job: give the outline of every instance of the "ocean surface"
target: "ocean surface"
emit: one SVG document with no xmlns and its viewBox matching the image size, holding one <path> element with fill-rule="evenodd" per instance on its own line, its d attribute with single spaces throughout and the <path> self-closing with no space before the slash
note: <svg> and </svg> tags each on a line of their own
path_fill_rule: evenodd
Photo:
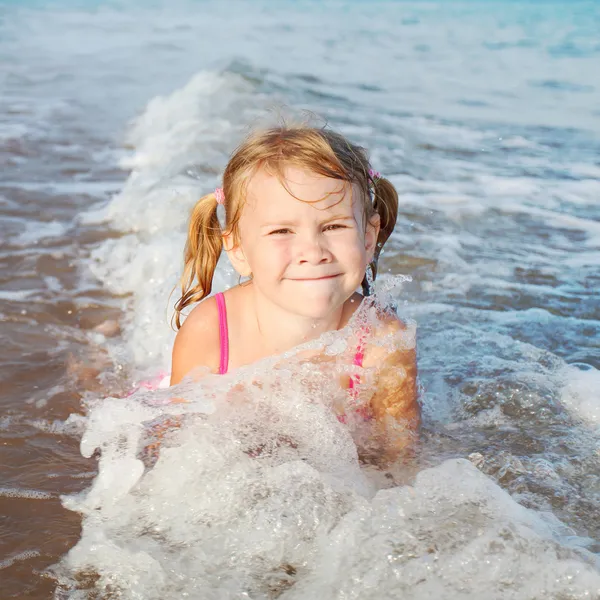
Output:
<svg viewBox="0 0 600 600">
<path fill-rule="evenodd" d="M 0 1 L 0 441 L 0 598 L 383 599 L 600 599 L 600 2 L 580 0 L 398 1 L 217 0 Z M 314 406 L 287 415 L 292 397 L 278 398 L 279 422 L 303 440 L 275 461 L 240 459 L 233 417 L 197 420 L 180 429 L 154 467 L 143 471 L 132 453 L 142 424 L 156 417 L 157 405 L 122 396 L 139 382 L 170 367 L 172 291 L 180 275 L 187 217 L 195 199 L 216 186 L 231 151 L 250 127 L 292 114 L 329 124 L 369 149 L 373 165 L 395 184 L 400 194 L 400 220 L 379 265 L 382 277 L 409 276 L 394 293 L 400 315 L 417 322 L 424 428 L 417 455 L 397 467 L 398 479 L 378 487 L 366 485 L 351 438 Z M 217 272 L 216 290 L 236 282 L 225 261 Z"/>
</svg>

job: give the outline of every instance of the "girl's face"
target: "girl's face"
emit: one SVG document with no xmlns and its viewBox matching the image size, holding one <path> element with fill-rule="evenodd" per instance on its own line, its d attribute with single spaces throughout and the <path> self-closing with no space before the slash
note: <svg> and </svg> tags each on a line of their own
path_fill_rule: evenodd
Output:
<svg viewBox="0 0 600 600">
<path fill-rule="evenodd" d="M 310 318 L 323 318 L 342 306 L 360 285 L 375 248 L 379 226 L 379 218 L 376 214 L 369 223 L 365 223 L 362 201 L 358 187 L 291 167 L 285 170 L 286 189 L 275 176 L 261 170 L 253 177 L 248 186 L 247 200 L 239 223 L 239 244 L 229 250 L 230 257 L 239 274 L 252 276 L 253 284 L 262 295 L 288 312 Z"/>
</svg>

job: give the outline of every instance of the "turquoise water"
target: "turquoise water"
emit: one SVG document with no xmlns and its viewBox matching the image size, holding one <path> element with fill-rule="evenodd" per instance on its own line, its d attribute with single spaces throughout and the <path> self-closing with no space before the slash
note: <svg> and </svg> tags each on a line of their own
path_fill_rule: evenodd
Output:
<svg viewBox="0 0 600 600">
<path fill-rule="evenodd" d="M 323 598 L 483 598 L 586 598 L 599 596 L 598 462 L 600 337 L 600 82 L 600 5 L 596 2 L 410 2 L 226 2 L 0 2 L 0 311 L 7 334 L 0 356 L 9 367 L 0 374 L 2 458 L 1 497 L 10 518 L 0 525 L 5 545 L 0 562 L 6 597 L 51 597 L 58 577 L 60 597 L 91 597 L 95 574 L 115 578 L 125 597 L 146 597 L 132 581 L 144 578 L 159 597 L 240 597 Z M 204 481 L 185 458 L 198 450 L 183 443 L 170 469 L 163 465 L 164 488 L 148 477 L 110 514 L 108 498 L 119 495 L 128 465 L 117 461 L 104 469 L 114 482 L 98 502 L 105 526 L 86 515 L 82 537 L 77 514 L 61 508 L 60 496 L 89 491 L 98 462 L 80 457 L 79 442 L 90 423 L 68 417 L 83 412 L 80 402 L 125 389 L 134 381 L 168 366 L 172 338 L 165 307 L 178 273 L 187 213 L 197 195 L 216 186 L 228 155 L 249 124 L 307 110 L 369 148 L 374 166 L 393 180 L 402 197 L 398 227 L 383 257 L 380 273 L 412 275 L 397 297 L 401 314 L 417 320 L 425 429 L 420 453 L 408 470 L 422 478 L 373 498 L 321 505 L 309 481 L 327 481 L 320 466 L 310 476 L 298 470 L 298 505 L 322 507 L 328 526 L 305 538 L 271 506 L 273 527 L 302 550 L 263 553 L 260 560 L 294 567 L 276 575 L 257 566 L 256 540 L 234 519 L 227 523 L 243 551 L 236 568 L 216 560 L 217 549 L 191 535 Z M 139 534 L 151 508 L 173 502 L 165 491 L 186 480 L 178 506 L 166 510 L 162 545 Z M 114 406 L 100 403 L 97 409 L 117 429 Z M 224 264 L 217 274 L 217 288 L 231 284 L 231 272 Z M 218 493 L 246 492 L 221 481 Z M 108 514 L 124 526 L 118 535 L 110 528 Z M 247 513 L 259 523 L 263 515 L 251 504 Z M 99 438 L 110 448 L 110 426 Z M 189 563 L 173 565 L 172 555 L 184 556 Z M 166 574 L 160 585 L 147 574 Z M 72 590 L 77 576 L 84 590 Z"/>
</svg>

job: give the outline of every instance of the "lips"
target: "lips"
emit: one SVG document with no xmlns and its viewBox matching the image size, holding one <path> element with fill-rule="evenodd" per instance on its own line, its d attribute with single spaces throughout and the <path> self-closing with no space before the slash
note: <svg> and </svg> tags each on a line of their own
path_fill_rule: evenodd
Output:
<svg viewBox="0 0 600 600">
<path fill-rule="evenodd" d="M 292 278 L 289 278 L 290 280 L 295 281 L 306 282 L 319 281 L 323 281 L 333 279 L 338 277 L 342 274 L 333 274 L 331 275 L 325 275 L 317 277 Z"/>
</svg>

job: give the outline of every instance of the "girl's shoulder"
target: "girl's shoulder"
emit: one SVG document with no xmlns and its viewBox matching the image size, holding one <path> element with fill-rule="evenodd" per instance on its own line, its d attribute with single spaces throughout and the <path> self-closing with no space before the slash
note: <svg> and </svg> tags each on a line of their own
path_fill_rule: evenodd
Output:
<svg viewBox="0 0 600 600">
<path fill-rule="evenodd" d="M 219 314 L 215 296 L 211 296 L 194 307 L 177 333 L 173 347 L 171 385 L 176 384 L 194 369 L 201 367 L 207 368 L 212 372 L 218 372 L 220 355 L 219 318 Z"/>
</svg>

